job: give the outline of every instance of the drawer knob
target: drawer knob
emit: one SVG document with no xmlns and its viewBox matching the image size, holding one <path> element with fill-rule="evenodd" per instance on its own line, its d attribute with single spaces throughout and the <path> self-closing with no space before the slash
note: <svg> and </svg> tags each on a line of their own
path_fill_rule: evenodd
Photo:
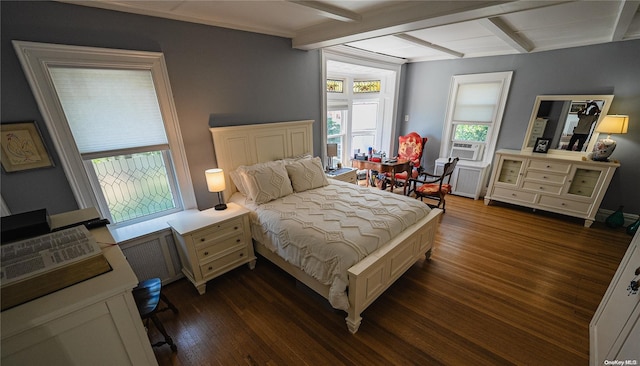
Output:
<svg viewBox="0 0 640 366">
<path fill-rule="evenodd" d="M 544 190 L 544 186 L 543 188 L 542 186 L 538 189 L 543 190 Z"/>
<path fill-rule="evenodd" d="M 563 203 L 561 203 L 561 206 L 565 206 L 566 205 L 563 201 Z"/>
<path fill-rule="evenodd" d="M 200 241 L 203 242 L 205 241 L 205 238 L 201 238 Z"/>
<path fill-rule="evenodd" d="M 209 253 L 210 252 L 206 251 L 204 253 L 205 257 L 207 255 L 209 255 Z"/>
<path fill-rule="evenodd" d="M 549 165 L 547 165 L 546 168 L 551 168 L 551 166 Z"/>
<path fill-rule="evenodd" d="M 212 270 L 213 268 L 214 267 L 210 266 L 209 265 L 208 270 Z"/>
<path fill-rule="evenodd" d="M 238 230 L 238 228 L 240 227 L 236 226 L 235 225 L 234 230 Z"/>
<path fill-rule="evenodd" d="M 239 237 L 236 241 L 238 243 L 242 242 L 241 241 Z"/>
<path fill-rule="evenodd" d="M 240 253 L 239 256 L 242 257 L 243 257 L 243 254 L 245 253 Z"/>
</svg>

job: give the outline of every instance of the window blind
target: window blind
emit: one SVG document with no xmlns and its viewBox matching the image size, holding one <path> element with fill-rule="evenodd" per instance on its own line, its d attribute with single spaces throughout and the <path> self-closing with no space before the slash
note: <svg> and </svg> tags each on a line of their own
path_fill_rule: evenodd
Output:
<svg viewBox="0 0 640 366">
<path fill-rule="evenodd" d="M 81 154 L 115 150 L 121 150 L 151 146 L 160 146 L 168 149 L 168 142 L 150 70 L 132 70 L 75 68 L 52 66 L 49 70 L 57 94 L 68 121 L 73 136 Z"/>
<path fill-rule="evenodd" d="M 471 83 L 469 84 L 463 84 L 459 85 L 453 119 L 456 121 L 492 122 L 498 102 L 501 90 L 501 83 Z"/>
</svg>

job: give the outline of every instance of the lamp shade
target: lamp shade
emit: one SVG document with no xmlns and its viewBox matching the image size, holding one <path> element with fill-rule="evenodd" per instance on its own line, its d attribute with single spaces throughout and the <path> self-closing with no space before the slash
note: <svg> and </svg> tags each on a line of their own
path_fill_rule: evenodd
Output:
<svg viewBox="0 0 640 366">
<path fill-rule="evenodd" d="M 333 157 L 338 155 L 337 146 L 337 144 L 335 143 L 328 143 L 327 146 L 327 156 L 329 157 Z"/>
<path fill-rule="evenodd" d="M 209 192 L 220 192 L 224 191 L 226 187 L 224 173 L 222 169 L 209 169 L 205 171 L 206 180 Z"/>
<path fill-rule="evenodd" d="M 615 134 L 622 134 L 627 133 L 629 118 L 627 115 L 606 115 L 600 123 L 596 127 L 595 131 L 600 133 Z"/>
</svg>

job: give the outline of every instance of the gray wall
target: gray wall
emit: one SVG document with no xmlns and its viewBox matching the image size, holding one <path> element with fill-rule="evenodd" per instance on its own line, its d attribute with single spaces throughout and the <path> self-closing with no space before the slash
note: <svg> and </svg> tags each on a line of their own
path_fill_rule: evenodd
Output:
<svg viewBox="0 0 640 366">
<path fill-rule="evenodd" d="M 314 135 L 320 139 L 321 102 L 320 89 L 321 70 L 319 51 L 301 51 L 292 49 L 289 39 L 188 23 L 52 2 L 15 2 L 1 1 L 1 122 L 36 121 L 44 136 L 46 145 L 53 156 L 57 167 L 1 175 L 2 195 L 13 214 L 46 207 L 50 214 L 70 211 L 77 207 L 49 135 L 10 41 L 18 40 L 149 51 L 160 51 L 164 53 L 199 209 L 210 208 L 215 202 L 215 196 L 207 191 L 203 170 L 216 166 L 213 145 L 208 128 L 216 126 L 307 119 L 316 120 Z M 321 154 L 317 142 L 315 154 Z"/>
<path fill-rule="evenodd" d="M 608 114 L 627 114 L 630 118 L 628 133 L 623 135 L 612 135 L 618 145 L 611 158 L 621 161 L 621 166 L 616 172 L 601 207 L 613 211 L 623 204 L 626 213 L 640 214 L 640 193 L 637 188 L 640 177 L 640 61 L 640 40 L 637 40 L 520 55 L 414 63 L 407 65 L 407 71 L 403 114 L 410 115 L 410 120 L 402 125 L 401 132 L 415 131 L 429 137 L 425 153 L 425 165 L 432 170 L 439 153 L 451 79 L 452 75 L 504 71 L 514 71 L 497 148 L 520 149 L 527 129 L 535 97 L 542 94 L 614 94 L 614 99 Z"/>
<path fill-rule="evenodd" d="M 217 166 L 208 127 L 215 126 L 304 119 L 315 119 L 315 154 L 320 155 L 321 85 L 319 51 L 304 52 L 291 49 L 290 41 L 282 38 L 53 2 L 15 2 L 1 1 L 0 5 L 1 21 L 1 122 L 36 121 L 44 134 L 45 142 L 57 163 L 57 167 L 1 175 L 1 192 L 11 211 L 15 213 L 46 207 L 50 213 L 65 212 L 77 208 L 40 113 L 11 44 L 11 40 L 20 40 L 164 52 L 199 208 L 210 208 L 216 199 L 206 189 L 203 170 Z M 401 89 L 400 116 L 410 114 L 410 121 L 399 126 L 399 134 L 415 130 L 429 138 L 424 160 L 431 168 L 438 154 L 451 76 L 461 74 L 513 70 L 514 76 L 498 144 L 500 148 L 520 148 L 535 97 L 539 94 L 616 94 L 610 113 L 630 114 L 631 124 L 628 134 L 615 136 L 619 145 L 613 156 L 622 161 L 603 203 L 603 208 L 614 209 L 623 203 L 627 212 L 640 213 L 640 199 L 635 187 L 640 179 L 640 63 L 636 61 L 640 52 L 640 40 L 612 44 L 522 55 L 410 64 L 404 67 L 403 79 L 407 87 Z"/>
</svg>

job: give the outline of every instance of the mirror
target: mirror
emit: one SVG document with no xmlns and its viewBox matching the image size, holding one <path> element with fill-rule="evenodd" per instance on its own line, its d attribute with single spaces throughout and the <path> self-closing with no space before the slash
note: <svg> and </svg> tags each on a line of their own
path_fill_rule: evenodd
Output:
<svg viewBox="0 0 640 366">
<path fill-rule="evenodd" d="M 549 147 L 548 153 L 572 153 L 591 152 L 599 134 L 594 131 L 596 126 L 607 113 L 613 99 L 613 95 L 540 95 L 536 97 L 527 132 L 523 143 L 522 150 L 533 151 L 538 138 L 548 139 Z"/>
</svg>

